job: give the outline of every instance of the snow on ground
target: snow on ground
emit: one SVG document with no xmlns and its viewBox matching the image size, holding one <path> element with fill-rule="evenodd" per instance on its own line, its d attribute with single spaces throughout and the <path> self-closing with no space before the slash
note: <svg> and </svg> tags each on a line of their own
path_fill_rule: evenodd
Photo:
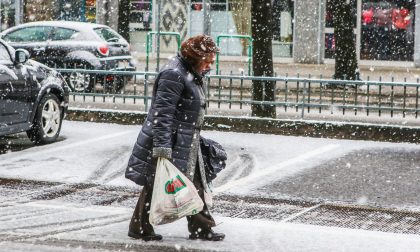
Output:
<svg viewBox="0 0 420 252">
<path fill-rule="evenodd" d="M 130 154 L 140 128 L 139 126 L 123 126 L 123 125 L 65 121 L 63 125 L 61 136 L 63 140 L 56 143 L 43 146 L 31 147 L 21 151 L 0 155 L 0 177 L 6 177 L 72 183 L 89 182 L 112 185 L 136 187 L 136 185 L 124 178 L 124 172 Z M 254 134 L 205 131 L 202 135 L 220 142 L 226 148 L 228 155 L 227 167 L 214 182 L 218 192 L 238 189 L 243 193 L 256 187 L 293 175 L 354 150 L 376 147 L 407 148 L 420 148 L 414 144 L 403 144 L 362 141 L 339 140 Z M 248 184 L 245 191 L 242 184 Z"/>
<path fill-rule="evenodd" d="M 64 204 L 54 205 L 49 201 L 48 205 L 30 203 L 25 206 L 37 209 L 55 209 L 55 213 L 48 214 L 47 219 L 62 218 L 75 220 L 85 218 L 85 222 L 79 223 L 86 228 L 81 230 L 74 224 L 45 226 L 41 228 L 25 228 L 33 218 L 22 221 L 12 221 L 6 222 L 11 230 L 5 235 L 12 235 L 19 233 L 35 237 L 17 243 L 7 242 L 0 243 L 0 251 L 69 251 L 65 248 L 76 245 L 75 251 L 92 251 L 88 249 L 84 250 L 80 249 L 87 244 L 95 244 L 97 251 L 117 249 L 137 251 L 143 246 L 151 246 L 162 251 L 176 251 L 182 248 L 189 249 L 219 251 L 296 251 L 302 252 L 346 251 L 386 252 L 391 251 L 416 251 L 420 246 L 420 236 L 385 233 L 379 232 L 330 227 L 325 227 L 257 220 L 252 220 L 214 216 L 220 224 L 214 230 L 226 233 L 226 239 L 221 242 L 193 241 L 188 240 L 187 224 L 185 218 L 173 223 L 156 227 L 155 231 L 163 235 L 163 241 L 147 243 L 127 237 L 128 220 L 131 214 L 130 209 L 107 207 L 78 207 Z M 98 217 L 108 214 L 108 218 L 99 219 Z M 97 215 L 97 219 L 88 219 L 93 216 Z M 54 248 L 59 244 L 60 249 Z M 8 228 L 3 225 L 2 229 Z M 42 238 L 38 238 L 43 234 Z"/>
<path fill-rule="evenodd" d="M 62 140 L 53 144 L 42 146 L 31 146 L 25 150 L 7 153 L 0 156 L 0 177 L 4 177 L 70 183 L 80 183 L 85 182 L 136 188 L 135 184 L 125 179 L 124 174 L 126 164 L 140 127 L 123 125 L 65 121 L 63 127 Z M 216 216 L 216 220 L 220 223 L 215 229 L 227 234 L 226 240 L 221 243 L 189 241 L 185 220 L 157 227 L 156 231 L 164 235 L 164 242 L 147 243 L 177 250 L 181 248 L 188 248 L 224 251 L 412 251 L 420 247 L 420 236 L 326 227 L 261 220 L 254 220 Z M 217 192 L 246 194 L 261 186 L 299 174 L 327 161 L 336 158 L 352 151 L 373 148 L 420 149 L 416 144 L 404 144 L 308 138 L 209 131 L 204 131 L 203 135 L 219 142 L 226 148 L 229 158 L 226 169 L 221 173 L 215 182 Z M 55 242 L 47 243 L 52 239 L 59 239 L 61 243 L 75 244 L 96 241 L 138 251 L 145 243 L 126 237 L 128 223 L 132 212 L 132 208 L 124 208 L 76 205 L 54 200 L 40 202 L 16 203 L 11 200 L 9 209 L 3 206 L 6 221 L 0 217 L 0 235 L 19 235 L 27 233 L 32 238 L 16 243 L 5 240 L 0 244 L 0 251 L 67 251 L 66 248 L 55 249 Z M 14 219 L 15 214 L 21 217 L 24 206 L 51 214 Z M 69 224 L 59 225 L 48 225 L 48 221 L 53 223 L 62 220 L 69 220 Z M 35 223 L 34 229 L 24 227 Z M 99 249 L 105 251 L 108 247 L 104 245 Z M 37 222 L 42 228 L 36 227 Z M 75 252 L 81 248 L 75 247 Z"/>
<path fill-rule="evenodd" d="M 222 251 L 327 251 L 410 251 L 414 248 L 420 248 L 420 237 L 413 235 L 399 235 L 377 232 L 346 229 L 274 222 L 238 219 L 215 216 L 222 224 L 214 230 L 226 233 L 226 239 L 219 243 L 187 240 L 187 224 L 185 219 L 179 221 L 175 223 L 156 228 L 156 231 L 164 236 L 165 245 L 169 245 L 186 247 L 198 249 L 212 249 Z M 128 243 L 126 236 L 127 223 L 120 223 L 109 226 L 105 233 L 103 228 L 96 228 L 88 232 L 83 231 L 70 234 L 71 239 L 84 239 L 89 236 L 89 239 L 102 241 L 104 239 L 110 242 L 123 242 Z M 68 234 L 56 236 L 56 237 L 69 239 Z M 97 231 L 98 237 L 94 237 Z"/>
<path fill-rule="evenodd" d="M 221 217 L 216 216 L 217 220 L 223 223 L 214 230 L 226 232 L 226 240 L 216 247 L 221 250 L 238 251 L 314 251 L 409 251 L 415 248 L 420 248 L 420 238 L 416 236 L 387 234 L 378 232 L 370 232 L 358 230 L 345 229 L 314 226 L 266 221 L 249 220 Z M 182 223 L 162 227 L 162 234 L 173 234 L 178 233 L 179 225 L 186 226 L 186 221 L 179 221 Z M 212 248 L 212 243 L 206 242 L 200 246 L 208 247 Z M 183 243 L 188 244 L 188 240 Z"/>
</svg>

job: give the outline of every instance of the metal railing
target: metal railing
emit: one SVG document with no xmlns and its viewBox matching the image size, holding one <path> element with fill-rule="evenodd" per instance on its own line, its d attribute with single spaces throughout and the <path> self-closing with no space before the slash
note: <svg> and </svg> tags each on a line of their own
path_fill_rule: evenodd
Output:
<svg viewBox="0 0 420 252">
<path fill-rule="evenodd" d="M 309 76 L 305 78 L 284 76 L 270 77 L 263 77 L 239 75 L 207 75 L 204 80 L 207 91 L 207 114 L 251 116 L 252 104 L 276 106 L 278 118 L 290 117 L 294 118 L 322 120 L 335 115 L 347 116 L 352 121 L 366 121 L 366 118 L 395 118 L 402 122 L 411 119 L 418 119 L 420 110 L 419 105 L 419 80 L 415 83 L 402 82 L 358 81 L 325 79 Z M 124 86 L 117 92 L 113 89 L 106 89 L 97 83 L 91 92 L 71 92 L 71 102 L 77 106 L 85 105 L 90 107 L 138 110 L 148 111 L 150 105 L 154 78 L 159 73 L 138 71 L 134 72 L 118 71 L 104 71 L 77 69 L 57 69 L 66 76 L 75 71 L 95 76 L 99 79 L 107 80 L 107 76 L 120 76 L 112 80 L 125 80 Z M 274 101 L 257 101 L 252 98 L 252 80 L 262 81 L 264 90 L 264 83 L 276 82 Z"/>
<path fill-rule="evenodd" d="M 149 69 L 149 55 L 152 47 L 153 41 L 152 37 L 153 35 L 157 35 L 157 39 L 159 40 L 160 39 L 159 36 L 175 36 L 177 40 L 177 51 L 181 50 L 180 49 L 181 43 L 181 37 L 179 33 L 175 32 L 164 32 L 150 31 L 152 32 L 148 32 L 146 38 L 146 71 L 150 70 Z M 159 69 L 159 65 L 160 57 L 157 57 L 157 69 Z M 159 45 L 157 49 L 158 51 L 160 50 Z"/>
</svg>

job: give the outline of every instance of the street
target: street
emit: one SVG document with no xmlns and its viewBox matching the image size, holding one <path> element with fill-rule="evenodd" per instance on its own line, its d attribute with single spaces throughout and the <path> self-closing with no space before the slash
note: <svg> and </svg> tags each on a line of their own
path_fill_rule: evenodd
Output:
<svg viewBox="0 0 420 252">
<path fill-rule="evenodd" d="M 20 0 L 0 2 L 0 252 L 222 251 L 349 252 L 420 252 L 420 32 L 420 0 L 346 0 L 310 1 L 280 0 L 156 1 L 148 0 L 64 1 Z M 151 207 L 151 216 L 166 210 L 156 210 L 167 194 L 185 197 L 175 199 L 178 215 L 182 208 L 193 216 L 150 228 L 145 212 Z M 132 181 L 140 181 L 147 186 L 153 182 L 154 156 L 167 159 L 193 182 L 180 175 L 157 180 L 154 194 Z M 185 206 L 196 190 L 205 205 Z M 210 184 L 204 178 L 219 170 L 218 165 L 224 168 Z M 209 148 L 199 135 L 221 144 L 226 153 L 209 140 Z"/>
<path fill-rule="evenodd" d="M 244 250 L 283 251 L 408 251 L 420 246 L 420 217 L 418 188 L 420 171 L 420 146 L 413 144 L 386 143 L 367 141 L 358 141 L 206 131 L 201 134 L 222 143 L 228 154 L 227 168 L 219 174 L 214 182 L 215 192 L 215 204 L 212 210 L 218 224 L 215 231 L 226 232 L 226 240 L 217 244 L 209 242 L 189 241 L 185 219 L 166 225 L 156 227 L 156 231 L 164 236 L 163 241 L 146 243 L 126 237 L 129 220 L 141 188 L 125 178 L 124 173 L 129 155 L 140 128 L 136 126 L 65 121 L 59 141 L 49 145 L 35 146 L 22 134 L 0 138 L 0 175 L 0 251 L 75 251 L 105 251 L 109 250 L 134 251 L 240 251 Z"/>
</svg>

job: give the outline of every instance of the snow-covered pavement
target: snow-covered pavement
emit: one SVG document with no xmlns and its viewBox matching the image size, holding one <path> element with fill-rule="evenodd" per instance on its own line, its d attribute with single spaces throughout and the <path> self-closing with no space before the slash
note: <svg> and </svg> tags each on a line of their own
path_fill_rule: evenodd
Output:
<svg viewBox="0 0 420 252">
<path fill-rule="evenodd" d="M 225 232 L 227 236 L 225 241 L 219 243 L 188 241 L 185 219 L 155 229 L 165 237 L 162 242 L 147 243 L 129 239 L 126 235 L 128 223 L 139 187 L 124 178 L 124 172 L 128 157 L 139 130 L 139 126 L 130 126 L 64 121 L 61 141 L 46 146 L 33 146 L 22 134 L 0 139 L 0 146 L 5 154 L 0 155 L 0 178 L 21 179 L 32 181 L 25 186 L 25 182 L 16 187 L 3 185 L 0 194 L 0 251 L 116 251 L 140 251 L 146 249 L 153 251 L 197 250 L 240 251 L 414 251 L 420 247 L 420 237 L 417 232 L 420 218 L 417 213 L 420 206 L 418 179 L 420 146 L 412 144 L 403 144 L 323 139 L 206 131 L 202 134 L 221 143 L 228 152 L 227 168 L 220 174 L 214 183 L 219 203 L 225 207 L 216 209 L 217 231 Z M 386 214 L 381 214 L 380 218 L 366 221 L 365 225 L 307 225 L 317 221 L 293 222 L 308 213 L 328 211 L 321 207 L 322 202 L 377 206 L 410 210 L 413 214 L 404 217 L 410 224 L 406 232 L 395 229 L 370 229 L 371 224 L 386 219 Z M 224 197 L 237 197 L 255 211 L 249 214 L 245 208 L 223 204 Z M 284 208 L 277 202 L 285 199 L 313 202 L 308 205 L 290 204 Z M 254 199 L 265 199 L 268 203 L 246 203 L 248 195 Z M 110 201 L 99 188 L 105 188 L 117 198 Z M 287 208 L 290 214 L 273 213 Z M 46 181 L 38 185 L 33 181 Z M 369 231 L 374 230 L 387 230 L 387 232 Z M 387 224 L 399 225 L 394 221 Z"/>
<path fill-rule="evenodd" d="M 275 222 L 267 220 L 253 220 L 215 216 L 221 224 L 215 229 L 226 233 L 226 239 L 221 243 L 187 240 L 188 236 L 185 219 L 169 224 L 157 227 L 156 231 L 164 236 L 164 240 L 160 242 L 143 242 L 131 239 L 126 236 L 127 228 L 127 221 L 131 214 L 131 209 L 108 207 L 85 207 L 62 204 L 56 205 L 52 202 L 38 202 L 6 208 L 11 214 L 8 219 L 16 217 L 14 221 L 5 221 L 5 216 L 0 216 L 3 223 L 13 223 L 13 226 L 1 226 L 0 231 L 2 235 L 0 246 L 0 251 L 96 251 L 145 251 L 149 249 L 153 251 L 295 251 L 414 251 L 420 247 L 420 240 L 418 236 L 339 228 Z M 27 217 L 33 213 L 38 213 L 39 217 Z M 58 219 L 67 220 L 61 224 L 56 224 Z M 36 229 L 30 227 L 36 225 Z"/>
</svg>

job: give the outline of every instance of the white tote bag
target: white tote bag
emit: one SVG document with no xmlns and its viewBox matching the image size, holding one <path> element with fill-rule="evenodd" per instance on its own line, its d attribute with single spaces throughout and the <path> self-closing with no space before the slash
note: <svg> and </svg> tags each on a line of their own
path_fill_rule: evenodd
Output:
<svg viewBox="0 0 420 252">
<path fill-rule="evenodd" d="M 202 211 L 204 204 L 198 194 L 197 190 L 191 181 L 168 160 L 164 158 L 158 158 L 158 159 L 152 197 L 149 221 L 152 225 L 157 225 L 169 223 L 179 219 L 185 216 L 192 215 Z"/>
</svg>

